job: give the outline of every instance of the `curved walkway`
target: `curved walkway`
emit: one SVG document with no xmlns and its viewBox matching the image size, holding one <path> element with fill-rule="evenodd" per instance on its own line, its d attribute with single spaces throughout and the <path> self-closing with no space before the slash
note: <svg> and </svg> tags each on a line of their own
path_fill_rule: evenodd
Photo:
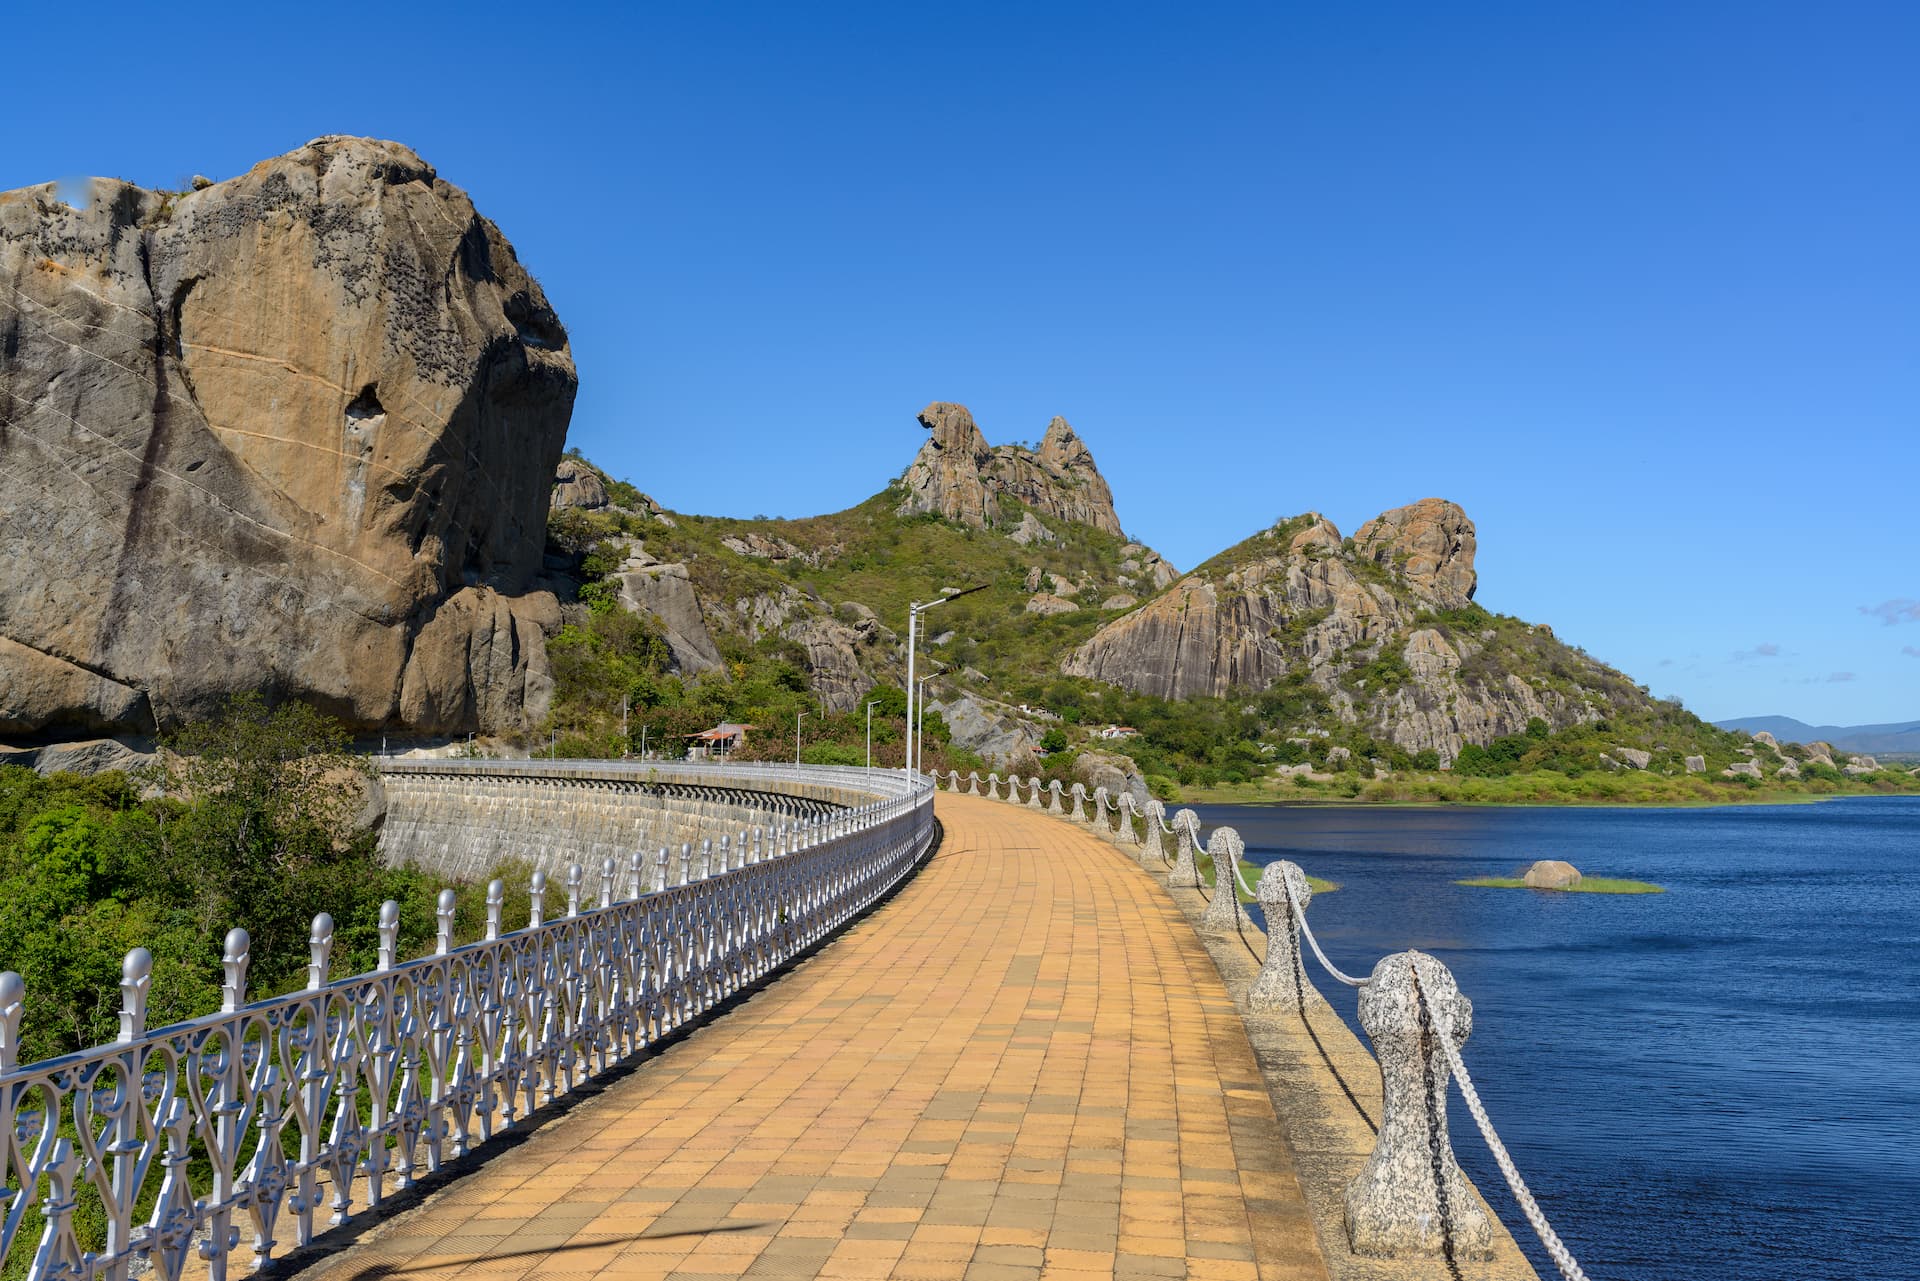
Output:
<svg viewBox="0 0 1920 1281">
<path fill-rule="evenodd" d="M 495 1159 L 307 1271 L 328 1281 L 412 1278 L 876 1277 L 1018 1279 L 1052 1277 L 1326 1278 L 1286 1145 L 1242 1023 L 1210 958 L 1167 895 L 1111 845 L 1063 821 L 987 799 L 942 794 L 936 801 L 946 838 L 926 867 L 895 897 L 794 970 Z"/>
</svg>

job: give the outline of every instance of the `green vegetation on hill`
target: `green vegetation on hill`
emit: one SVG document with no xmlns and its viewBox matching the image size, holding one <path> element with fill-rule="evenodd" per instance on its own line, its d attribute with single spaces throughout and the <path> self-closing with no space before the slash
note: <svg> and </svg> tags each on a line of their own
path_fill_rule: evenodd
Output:
<svg viewBox="0 0 1920 1281">
<path fill-rule="evenodd" d="M 1473 605 L 1414 612 L 1410 630 L 1431 629 L 1459 654 L 1460 688 L 1500 690 L 1519 677 L 1543 697 L 1605 714 L 1556 727 L 1537 719 L 1522 732 L 1467 745 L 1445 771 L 1437 750 L 1409 751 L 1341 711 L 1396 694 L 1430 699 L 1398 644 L 1355 650 L 1316 679 L 1300 664 L 1266 689 L 1171 701 L 1060 673 L 1062 660 L 1127 607 L 1100 608 L 1111 597 L 1152 598 L 1156 590 L 1124 564 L 1139 549 L 1092 528 L 1041 514 L 1005 497 L 993 530 L 927 515 L 897 516 L 905 491 L 896 485 L 845 511 L 802 519 L 657 515 L 635 488 L 607 477 L 617 511 L 557 510 L 549 530 L 554 550 L 576 558 L 579 599 L 551 648 L 557 687 L 553 718 L 562 754 L 601 755 L 637 750 L 642 724 L 650 745 L 730 719 L 762 727 L 752 752 L 791 758 L 794 720 L 803 710 L 802 749 L 820 759 L 864 759 L 864 716 L 823 714 L 803 648 L 752 617 L 852 619 L 868 609 L 895 639 L 868 659 L 867 677 L 892 699 L 906 681 L 896 646 L 905 640 L 908 602 L 983 583 L 986 589 L 925 614 L 919 670 L 944 673 L 928 687 L 941 700 L 966 692 L 992 704 L 1045 708 L 1046 757 L 1033 763 L 1042 776 L 1070 779 L 1077 753 L 1094 749 L 1131 758 L 1157 795 L 1270 800 L 1700 803 L 1920 789 L 1920 781 L 1891 770 L 1856 779 L 1795 753 L 1800 780 L 1772 778 L 1779 761 L 1745 735 L 1720 730 L 1556 640 L 1549 629 Z M 612 576 L 634 542 L 659 562 L 685 564 L 725 666 L 691 680 L 673 675 L 658 624 L 620 611 Z M 1283 551 L 1314 517 L 1287 518 L 1208 561 L 1194 574 L 1212 581 Z M 929 720 L 929 766 L 964 770 L 982 766 Z M 1331 610 L 1291 611 L 1270 638 L 1295 652 Z M 1395 568 L 1327 546 L 1314 557 L 1339 557 L 1363 581 L 1398 590 Z M 893 764 L 904 758 L 899 715 L 875 712 L 875 761 Z M 1070 592 L 1078 608 L 1053 614 L 1028 611 L 1033 596 Z M 1022 546 L 1008 535 L 1028 515 L 1051 537 Z M 1723 777 L 1722 770 L 1757 758 L 1768 778 Z M 1134 728 L 1133 737 L 1094 739 L 1109 724 Z M 743 555 L 736 548 L 757 541 L 778 556 Z M 619 736 L 622 697 L 630 709 L 627 740 Z M 1645 769 L 1628 768 L 1628 754 L 1648 753 Z M 1703 758 L 1704 771 L 1687 773 L 1688 756 Z"/>
<path fill-rule="evenodd" d="M 378 906 L 388 897 L 401 902 L 403 954 L 422 955 L 432 943 L 438 882 L 416 872 L 382 866 L 371 833 L 354 830 L 365 766 L 338 725 L 297 703 L 270 710 L 255 696 L 241 696 L 218 721 L 194 727 L 170 740 L 164 767 L 138 779 L 115 773 L 41 776 L 20 767 L 0 766 L 0 970 L 16 970 L 27 984 L 21 1060 L 37 1060 L 111 1040 L 117 1031 L 118 985 L 124 954 L 139 945 L 155 955 L 150 1027 L 218 1009 L 222 939 L 229 928 L 242 925 L 251 935 L 250 993 L 263 997 L 304 984 L 311 919 L 322 910 L 336 918 L 333 970 L 342 975 L 372 968 L 376 959 Z M 462 895 L 461 937 L 478 938 L 485 922 L 482 895 Z"/>
</svg>

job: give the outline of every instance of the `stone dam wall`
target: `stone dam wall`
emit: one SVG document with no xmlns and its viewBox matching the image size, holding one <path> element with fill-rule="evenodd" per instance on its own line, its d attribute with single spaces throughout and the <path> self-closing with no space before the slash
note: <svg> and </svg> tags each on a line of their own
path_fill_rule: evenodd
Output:
<svg viewBox="0 0 1920 1281">
<path fill-rule="evenodd" d="M 858 786 L 793 782 L 769 772 L 757 780 L 751 770 L 720 772 L 666 764 L 642 767 L 627 762 L 573 763 L 435 761 L 382 763 L 375 804 L 382 811 L 380 849 L 387 863 L 421 866 L 455 881 L 481 881 L 502 862 L 522 859 L 558 879 L 572 862 L 582 865 L 595 885 L 604 859 L 613 858 L 623 884 L 631 852 L 642 851 L 650 874 L 658 848 L 727 837 L 737 841 L 744 830 L 788 824 L 876 799 Z"/>
</svg>

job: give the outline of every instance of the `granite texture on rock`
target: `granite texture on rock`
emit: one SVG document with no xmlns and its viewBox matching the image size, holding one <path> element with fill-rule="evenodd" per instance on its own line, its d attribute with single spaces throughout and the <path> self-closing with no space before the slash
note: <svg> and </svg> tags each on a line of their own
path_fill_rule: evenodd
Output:
<svg viewBox="0 0 1920 1281">
<path fill-rule="evenodd" d="M 1456 759 L 1464 746 L 1523 732 L 1534 718 L 1557 728 L 1598 720 L 1619 700 L 1650 701 L 1623 676 L 1555 640 L 1544 628 L 1490 630 L 1470 605 L 1476 587 L 1474 526 L 1458 505 L 1427 499 L 1380 515 L 1349 540 L 1326 518 L 1310 511 L 1253 536 L 1096 631 L 1062 665 L 1062 671 L 1162 698 L 1228 697 L 1303 675 L 1326 694 L 1334 716 L 1367 727 L 1408 752 L 1435 751 L 1442 765 Z"/>
<path fill-rule="evenodd" d="M 545 715 L 544 626 L 553 604 L 529 590 L 542 565 L 546 510 L 577 383 L 564 328 L 500 231 L 416 154 L 395 143 L 331 136 L 199 190 L 167 194 L 99 178 L 76 208 L 47 184 L 0 194 L 0 691 L 0 732 L 147 731 L 210 714 L 237 690 L 305 699 L 357 728 L 514 730 Z"/>
<path fill-rule="evenodd" d="M 965 406 L 937 401 L 921 412 L 918 419 L 931 434 L 903 478 L 907 494 L 899 509 L 900 514 L 932 513 L 980 528 L 996 528 L 1006 521 L 1024 544 L 1039 537 L 1025 516 L 1002 511 L 1001 498 L 1016 500 L 1039 513 L 1121 535 L 1110 489 L 1100 474 L 1089 449 L 1063 418 L 1053 418 L 1037 452 L 1017 445 L 989 446 Z"/>
</svg>

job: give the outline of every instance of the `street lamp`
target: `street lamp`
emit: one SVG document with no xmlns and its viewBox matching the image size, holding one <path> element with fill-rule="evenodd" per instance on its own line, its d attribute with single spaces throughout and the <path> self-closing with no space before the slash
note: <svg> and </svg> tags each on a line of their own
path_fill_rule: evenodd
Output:
<svg viewBox="0 0 1920 1281">
<path fill-rule="evenodd" d="M 872 710 L 882 700 L 874 700 L 866 703 L 866 767 L 870 772 L 872 765 Z"/>
<path fill-rule="evenodd" d="M 943 595 L 939 598 L 925 602 L 909 602 L 909 652 L 907 692 L 909 701 L 907 721 L 908 743 L 906 769 L 910 774 L 914 771 L 917 754 L 913 731 L 915 723 L 915 655 L 919 617 L 926 610 L 984 589 L 991 584 L 982 583 L 962 590 L 942 589 Z"/>
<path fill-rule="evenodd" d="M 801 724 L 807 712 L 803 710 L 797 713 L 796 718 L 795 747 L 795 766 L 800 765 L 801 747 Z"/>
</svg>

